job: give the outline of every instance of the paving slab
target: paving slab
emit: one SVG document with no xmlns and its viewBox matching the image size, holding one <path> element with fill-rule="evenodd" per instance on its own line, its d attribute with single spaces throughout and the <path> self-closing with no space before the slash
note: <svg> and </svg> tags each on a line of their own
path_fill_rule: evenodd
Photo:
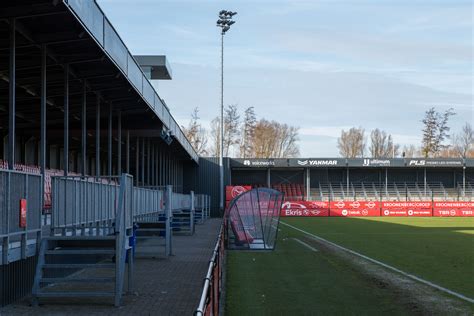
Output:
<svg viewBox="0 0 474 316">
<path fill-rule="evenodd" d="M 31 298 L 26 298 L 16 303 L 0 309 L 0 315 L 192 315 L 198 304 L 202 289 L 203 283 L 221 224 L 221 219 L 209 219 L 204 224 L 196 225 L 195 235 L 189 236 L 173 236 L 173 249 L 174 255 L 168 258 L 162 256 L 163 251 L 158 248 L 147 247 L 147 252 L 157 253 L 159 255 L 138 255 L 135 261 L 133 293 L 124 295 L 122 307 L 113 307 L 113 299 L 106 298 L 96 299 L 44 299 L 40 301 L 40 306 L 34 307 L 30 305 Z"/>
</svg>

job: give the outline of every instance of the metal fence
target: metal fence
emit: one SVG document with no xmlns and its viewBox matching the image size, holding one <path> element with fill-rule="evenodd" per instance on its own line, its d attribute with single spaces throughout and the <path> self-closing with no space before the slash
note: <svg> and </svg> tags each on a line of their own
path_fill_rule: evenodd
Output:
<svg viewBox="0 0 474 316">
<path fill-rule="evenodd" d="M 28 173 L 10 170 L 0 170 L 0 227 L 1 253 L 0 264 L 4 265 L 17 260 L 26 258 L 35 254 L 41 237 L 42 186 L 42 176 Z"/>
<path fill-rule="evenodd" d="M 153 222 L 159 220 L 160 216 L 164 215 L 165 211 L 164 198 L 164 191 L 149 188 L 133 187 L 133 199 L 134 209 L 133 213 L 135 221 L 146 222 Z"/>
<path fill-rule="evenodd" d="M 70 176 L 68 177 L 52 177 L 52 204 L 51 227 L 52 235 L 61 234 L 59 235 L 94 234 L 109 234 L 116 219 L 119 194 L 120 192 L 120 177 L 92 177 Z M 126 201 L 132 201 L 131 190 L 127 190 L 127 194 Z M 131 225 L 132 219 L 126 219 L 126 224 Z"/>
<path fill-rule="evenodd" d="M 218 316 L 220 313 L 220 301 L 222 289 L 222 278 L 225 254 L 224 239 L 224 222 L 221 227 L 213 253 L 211 258 L 206 276 L 204 279 L 204 284 L 203 289 L 199 303 L 199 305 L 194 314 L 195 315 L 209 315 Z"/>
</svg>

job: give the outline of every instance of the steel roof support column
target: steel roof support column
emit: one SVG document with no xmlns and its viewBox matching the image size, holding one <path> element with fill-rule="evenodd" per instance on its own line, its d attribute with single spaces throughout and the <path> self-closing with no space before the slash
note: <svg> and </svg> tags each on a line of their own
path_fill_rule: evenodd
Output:
<svg viewBox="0 0 474 316">
<path fill-rule="evenodd" d="M 41 111 L 41 116 L 40 147 L 40 166 L 41 172 L 44 181 L 45 174 L 46 166 L 46 137 L 47 115 L 47 109 L 46 98 L 47 88 L 46 90 L 47 82 L 47 69 L 46 65 L 47 59 L 47 54 L 46 45 L 42 45 L 41 48 Z M 44 198 L 44 182 L 43 180 L 42 185 L 42 193 Z"/>
<path fill-rule="evenodd" d="M 310 184 L 311 182 L 310 168 L 306 168 L 306 198 L 307 200 L 311 200 Z"/>
<path fill-rule="evenodd" d="M 155 181 L 155 147 L 153 143 L 151 146 L 151 182 L 150 184 L 154 186 L 156 184 Z"/>
<path fill-rule="evenodd" d="M 267 168 L 267 177 L 266 181 L 267 183 L 267 187 L 270 188 L 271 186 L 271 172 L 270 168 Z"/>
<path fill-rule="evenodd" d="M 81 172 L 84 177 L 86 174 L 87 148 L 87 124 L 86 126 L 87 120 L 87 116 L 86 118 L 87 112 L 87 87 L 85 79 L 83 83 L 82 100 L 82 104 L 81 131 L 82 135 L 81 150 Z"/>
<path fill-rule="evenodd" d="M 8 140 L 8 167 L 11 171 L 14 169 L 15 159 L 15 140 L 16 130 L 15 126 L 16 120 L 15 121 L 16 111 L 16 21 L 13 17 L 10 21 L 10 44 L 9 51 L 10 49 L 9 64 L 9 117 Z"/>
<path fill-rule="evenodd" d="M 65 63 L 64 68 L 64 134 L 63 157 L 63 163 L 64 175 L 68 177 L 69 165 L 69 65 Z"/>
<path fill-rule="evenodd" d="M 139 137 L 137 137 L 136 140 L 136 145 L 135 162 L 135 185 L 138 186 L 139 186 L 140 175 L 139 168 L 139 150 L 140 146 Z"/>
<path fill-rule="evenodd" d="M 126 130 L 126 173 L 129 174 L 130 174 L 130 134 L 129 130 Z"/>
<path fill-rule="evenodd" d="M 163 173 L 164 175 L 163 168 L 163 154 L 162 145 L 160 145 L 158 149 L 159 163 L 159 185 L 162 186 L 163 184 Z"/>
<path fill-rule="evenodd" d="M 151 171 L 150 164 L 151 160 L 150 159 L 150 151 L 151 147 L 150 140 L 149 138 L 147 141 L 147 152 L 146 169 L 146 181 L 147 185 L 150 185 L 151 183 L 151 176 L 150 169 Z"/>
<path fill-rule="evenodd" d="M 347 195 L 349 195 L 349 185 L 350 181 L 349 176 L 349 167 L 347 167 L 346 176 L 346 187 Z"/>
<path fill-rule="evenodd" d="M 145 141 L 147 140 L 143 139 L 142 141 L 142 145 L 141 168 L 141 176 L 142 186 L 146 185 L 145 184 Z"/>
<path fill-rule="evenodd" d="M 100 109 L 101 105 L 100 102 L 101 102 L 99 93 L 98 95 L 97 93 L 96 116 L 96 158 L 95 156 L 96 162 L 96 176 L 100 176 L 101 174 L 101 170 L 100 151 L 100 135 L 101 137 L 100 122 L 101 111 Z"/>
<path fill-rule="evenodd" d="M 112 150 L 113 152 L 112 143 L 112 138 L 113 118 L 113 108 L 112 103 L 109 103 L 108 123 L 108 175 L 112 177 Z"/>
<path fill-rule="evenodd" d="M 117 163 L 117 175 L 121 175 L 122 173 L 122 119 L 121 112 L 119 109 L 117 115 L 118 115 L 117 124 L 118 124 L 117 129 L 118 147 L 117 152 L 118 156 Z"/>
</svg>

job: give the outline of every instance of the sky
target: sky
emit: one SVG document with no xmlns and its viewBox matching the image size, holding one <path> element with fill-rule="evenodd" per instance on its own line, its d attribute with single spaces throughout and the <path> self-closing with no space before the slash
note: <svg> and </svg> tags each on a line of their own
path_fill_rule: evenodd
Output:
<svg viewBox="0 0 474 316">
<path fill-rule="evenodd" d="M 220 112 L 220 32 L 216 26 L 217 14 L 222 9 L 237 11 L 236 22 L 225 36 L 224 69 L 224 104 L 236 104 L 242 112 L 249 106 L 253 106 L 258 117 L 287 123 L 299 127 L 301 157 L 338 157 L 337 139 L 343 129 L 362 126 L 368 133 L 375 128 L 380 128 L 393 135 L 395 143 L 420 145 L 423 114 L 432 105 L 440 112 L 452 107 L 457 114 L 451 118 L 451 132 L 456 134 L 466 122 L 474 123 L 473 32 L 474 1 L 468 0 L 228 0 L 97 0 L 100 5 L 132 53 L 139 55 L 166 55 L 172 68 L 173 80 L 154 82 L 159 95 L 165 100 L 179 124 L 186 125 L 194 108 L 198 106 L 200 119 L 205 127 Z"/>
</svg>

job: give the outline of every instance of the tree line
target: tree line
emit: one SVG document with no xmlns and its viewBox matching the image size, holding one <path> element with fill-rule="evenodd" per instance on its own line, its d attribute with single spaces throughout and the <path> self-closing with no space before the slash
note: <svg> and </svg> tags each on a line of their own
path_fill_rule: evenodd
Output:
<svg viewBox="0 0 474 316">
<path fill-rule="evenodd" d="M 370 144 L 367 146 L 367 136 L 364 128 L 360 127 L 353 127 L 348 130 L 342 130 L 337 142 L 337 146 L 342 157 L 351 158 L 366 157 L 367 155 L 374 158 L 416 157 L 465 158 L 474 158 L 474 132 L 470 123 L 466 122 L 459 133 L 450 135 L 449 119 L 456 114 L 452 108 L 440 113 L 433 106 L 426 111 L 421 123 L 423 123 L 421 144 L 417 146 L 413 144 L 404 146 L 402 149 L 399 144 L 395 144 L 392 136 L 386 132 L 377 128 L 371 131 L 369 136 Z"/>
<path fill-rule="evenodd" d="M 237 105 L 229 105 L 224 108 L 224 135 L 223 148 L 224 156 L 242 158 L 286 158 L 297 157 L 300 153 L 298 144 L 299 138 L 299 128 L 294 126 L 263 118 L 257 119 L 254 107 L 247 107 L 241 115 Z M 182 126 L 182 130 L 191 144 L 199 155 L 219 156 L 220 148 L 220 118 L 216 117 L 211 121 L 209 130 L 202 126 L 199 116 L 199 109 L 195 108 L 191 115 L 191 119 L 187 127 Z"/>
</svg>

